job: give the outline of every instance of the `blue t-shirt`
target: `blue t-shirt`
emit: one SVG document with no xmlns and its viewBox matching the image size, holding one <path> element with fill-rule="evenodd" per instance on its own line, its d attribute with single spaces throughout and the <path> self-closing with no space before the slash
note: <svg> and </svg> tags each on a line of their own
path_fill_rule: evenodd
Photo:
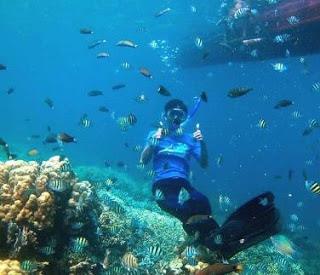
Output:
<svg viewBox="0 0 320 275">
<path fill-rule="evenodd" d="M 184 134 L 178 135 L 174 133 L 168 135 L 156 140 L 152 143 L 154 147 L 153 168 L 155 172 L 154 182 L 164 179 L 173 178 L 183 178 L 187 180 L 189 179 L 190 165 L 190 161 L 191 155 L 195 157 L 198 161 L 200 159 L 201 151 L 201 147 L 200 142 L 193 138 L 192 134 Z M 150 140 L 151 140 L 156 131 L 151 131 L 148 136 L 147 140 L 147 144 L 150 144 Z"/>
</svg>

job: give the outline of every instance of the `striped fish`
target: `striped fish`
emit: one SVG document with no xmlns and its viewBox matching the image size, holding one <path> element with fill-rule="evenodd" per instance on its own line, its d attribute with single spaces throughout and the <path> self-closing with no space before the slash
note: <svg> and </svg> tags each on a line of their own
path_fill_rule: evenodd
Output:
<svg viewBox="0 0 320 275">
<path fill-rule="evenodd" d="M 130 252 L 126 252 L 128 253 L 125 253 L 122 259 L 122 263 L 124 267 L 130 270 L 131 269 L 137 269 L 138 267 L 138 261 L 136 257 Z"/>
<path fill-rule="evenodd" d="M 72 239 L 70 248 L 72 252 L 77 253 L 81 253 L 85 247 L 86 248 L 88 246 L 88 242 L 86 238 L 82 237 L 77 237 L 76 239 Z"/>
<path fill-rule="evenodd" d="M 151 257 L 159 257 L 163 255 L 163 251 L 159 245 L 152 245 L 154 246 L 150 246 L 147 250 L 147 254 Z"/>
<path fill-rule="evenodd" d="M 55 252 L 54 248 L 50 246 L 47 246 L 39 248 L 39 252 L 43 254 L 48 256 L 54 254 Z"/>
<path fill-rule="evenodd" d="M 184 188 L 181 188 L 181 189 L 178 196 L 178 203 L 181 205 L 185 203 L 186 201 L 190 199 L 190 195 L 188 191 Z"/>
<path fill-rule="evenodd" d="M 160 189 L 156 189 L 155 192 L 155 199 L 158 201 L 166 199 L 165 198 L 164 194 L 163 193 Z"/>
<path fill-rule="evenodd" d="M 320 195 L 320 184 L 318 182 L 306 180 L 305 183 L 306 188 L 312 192 L 318 195 Z"/>
<path fill-rule="evenodd" d="M 60 172 L 67 172 L 71 171 L 71 165 L 69 163 L 65 163 L 61 165 L 60 168 Z"/>
<path fill-rule="evenodd" d="M 61 180 L 63 179 L 59 178 L 53 178 L 55 179 L 50 179 L 47 185 L 49 189 L 55 192 L 63 192 L 68 188 L 68 184 L 65 182 Z"/>
</svg>

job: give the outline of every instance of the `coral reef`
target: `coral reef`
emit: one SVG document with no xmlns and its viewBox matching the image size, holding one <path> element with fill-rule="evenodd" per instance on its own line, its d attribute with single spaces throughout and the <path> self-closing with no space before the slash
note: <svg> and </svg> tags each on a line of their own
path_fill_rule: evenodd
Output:
<svg viewBox="0 0 320 275">
<path fill-rule="evenodd" d="M 24 274 L 20 267 L 20 265 L 19 261 L 15 260 L 7 260 L 1 261 L 0 259 L 0 275 L 20 275 Z"/>
</svg>

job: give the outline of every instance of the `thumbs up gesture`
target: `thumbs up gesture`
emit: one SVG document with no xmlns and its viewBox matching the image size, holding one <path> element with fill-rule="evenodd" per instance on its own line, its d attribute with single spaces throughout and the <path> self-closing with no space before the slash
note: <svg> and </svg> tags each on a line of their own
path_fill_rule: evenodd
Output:
<svg viewBox="0 0 320 275">
<path fill-rule="evenodd" d="M 193 134 L 193 136 L 196 140 L 201 141 L 203 140 L 203 137 L 201 132 L 199 123 L 197 123 L 196 126 L 196 130 Z"/>
</svg>

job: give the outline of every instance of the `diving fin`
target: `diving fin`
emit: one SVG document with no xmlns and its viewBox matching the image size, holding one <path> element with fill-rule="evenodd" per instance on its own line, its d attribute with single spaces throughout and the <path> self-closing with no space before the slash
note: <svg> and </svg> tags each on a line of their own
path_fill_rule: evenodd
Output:
<svg viewBox="0 0 320 275">
<path fill-rule="evenodd" d="M 246 249 L 264 240 L 277 233 L 281 230 L 280 221 L 280 214 L 278 209 L 274 205 L 274 195 L 270 192 L 266 192 L 252 199 L 243 205 L 233 213 L 229 217 L 219 229 L 211 233 L 210 237 L 206 238 L 204 245 L 207 246 L 210 250 L 219 252 L 223 258 L 229 259 L 237 253 Z"/>
</svg>

